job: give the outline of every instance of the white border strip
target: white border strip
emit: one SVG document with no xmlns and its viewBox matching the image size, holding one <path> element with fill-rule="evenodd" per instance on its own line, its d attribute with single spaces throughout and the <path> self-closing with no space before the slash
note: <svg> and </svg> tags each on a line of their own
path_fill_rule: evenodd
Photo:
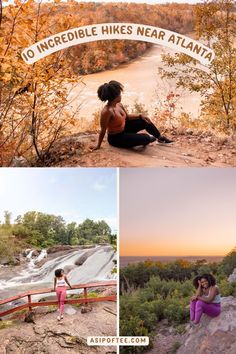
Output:
<svg viewBox="0 0 236 354">
<path fill-rule="evenodd" d="M 120 328 L 119 330 L 120 322 L 120 296 L 119 298 L 120 290 L 120 208 L 120 168 L 116 168 L 117 182 L 117 256 L 118 254 L 117 259 L 117 337 L 119 337 L 120 333 Z M 120 353 L 119 344 L 117 346 L 117 354 L 119 354 Z"/>
</svg>

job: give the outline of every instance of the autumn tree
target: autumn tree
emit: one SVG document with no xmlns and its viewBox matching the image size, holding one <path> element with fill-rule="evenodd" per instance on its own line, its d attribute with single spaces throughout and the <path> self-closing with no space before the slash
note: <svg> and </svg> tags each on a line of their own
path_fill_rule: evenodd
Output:
<svg viewBox="0 0 236 354">
<path fill-rule="evenodd" d="M 55 141 L 71 129 L 75 123 L 74 118 L 78 108 L 72 109 L 69 94 L 72 86 L 79 84 L 80 79 L 72 72 L 67 50 L 60 51 L 42 59 L 32 65 L 27 65 L 22 59 L 20 53 L 27 47 L 52 34 L 66 30 L 74 24 L 70 17 L 66 16 L 54 23 L 52 14 L 57 10 L 56 4 L 44 4 L 40 1 L 36 3 L 32 0 L 24 1 L 16 0 L 13 5 L 9 5 L 3 8 L 0 32 L 0 101 L 1 105 L 0 116 L 0 165 L 10 165 L 13 157 L 21 155 L 31 160 L 36 156 L 37 160 L 43 165 L 46 156 Z"/>
<path fill-rule="evenodd" d="M 229 133 L 236 130 L 236 50 L 235 46 L 236 24 L 236 17 L 234 0 L 218 0 L 214 1 L 206 1 L 201 4 L 197 4 L 195 8 L 195 27 L 197 38 L 202 41 L 215 51 L 215 58 L 207 69 L 202 68 L 197 61 L 183 54 L 168 55 L 163 55 L 164 69 L 160 69 L 163 78 L 172 79 L 176 79 L 176 83 L 177 87 L 182 87 L 192 92 L 198 92 L 202 95 L 202 100 L 201 104 L 202 108 L 201 115 L 205 123 L 206 127 Z"/>
</svg>

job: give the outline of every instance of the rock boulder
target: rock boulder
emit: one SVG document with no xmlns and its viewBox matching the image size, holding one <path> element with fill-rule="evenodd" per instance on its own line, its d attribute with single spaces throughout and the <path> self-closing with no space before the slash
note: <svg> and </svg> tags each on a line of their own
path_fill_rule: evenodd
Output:
<svg viewBox="0 0 236 354">
<path fill-rule="evenodd" d="M 56 245 L 58 246 L 53 246 L 47 249 L 47 254 L 56 253 L 61 251 L 74 250 L 74 247 L 69 245 Z"/>
<path fill-rule="evenodd" d="M 200 325 L 193 329 L 188 330 L 185 334 L 185 340 L 177 352 L 177 354 L 187 354 L 191 353 L 206 354 L 236 354 L 236 298 L 232 296 L 228 297 L 222 298 L 222 311 L 220 315 L 215 318 L 211 318 L 207 316 L 203 315 Z"/>
</svg>

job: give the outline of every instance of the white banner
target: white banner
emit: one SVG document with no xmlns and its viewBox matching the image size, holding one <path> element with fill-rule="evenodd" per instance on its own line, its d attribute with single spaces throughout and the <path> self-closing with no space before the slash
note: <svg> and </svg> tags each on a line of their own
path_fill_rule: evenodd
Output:
<svg viewBox="0 0 236 354">
<path fill-rule="evenodd" d="M 215 55 L 213 50 L 199 42 L 181 34 L 157 27 L 149 26 L 140 24 L 124 23 L 105 23 L 74 28 L 51 36 L 38 42 L 23 50 L 21 54 L 24 61 L 28 64 L 32 64 L 48 55 L 71 46 L 101 40 L 110 40 L 114 39 L 127 40 L 134 40 L 143 41 L 165 46 L 175 50 L 176 52 L 180 52 L 186 54 L 199 61 L 203 65 L 208 66 L 214 58 Z"/>
<path fill-rule="evenodd" d="M 143 336 L 132 336 L 134 337 L 128 336 L 124 337 L 120 336 L 121 337 L 103 336 L 90 336 L 92 337 L 87 337 L 87 344 L 91 346 L 118 346 L 116 345 L 123 346 L 148 346 L 149 344 L 149 337 Z"/>
</svg>

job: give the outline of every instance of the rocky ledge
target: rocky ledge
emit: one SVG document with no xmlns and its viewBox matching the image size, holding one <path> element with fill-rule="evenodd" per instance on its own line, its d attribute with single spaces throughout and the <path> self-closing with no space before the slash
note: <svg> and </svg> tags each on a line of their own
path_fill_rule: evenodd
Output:
<svg viewBox="0 0 236 354">
<path fill-rule="evenodd" d="M 202 319 L 200 324 L 194 328 L 190 328 L 190 324 L 184 324 L 174 327 L 169 324 L 167 318 L 159 322 L 153 344 L 153 348 L 146 353 L 149 354 L 169 354 L 173 353 L 180 354 L 236 354 L 236 298 L 232 296 L 222 298 L 222 311 L 219 317 L 213 318 L 203 315 Z"/>
<path fill-rule="evenodd" d="M 200 325 L 192 330 L 191 329 L 186 332 L 184 336 L 185 340 L 183 344 L 176 353 L 179 354 L 187 354 L 191 353 L 206 354 L 236 354 L 236 298 L 231 296 L 222 299 L 222 311 L 220 315 L 215 318 L 211 318 L 207 316 L 203 315 Z"/>
<path fill-rule="evenodd" d="M 79 354 L 109 354 L 116 353 L 116 347 L 92 346 L 87 346 L 87 336 L 116 336 L 116 302 L 92 303 L 92 311 L 81 311 L 81 307 L 65 305 L 65 315 L 63 321 L 57 322 L 57 311 L 49 312 L 50 308 L 46 309 L 38 308 L 30 324 L 18 318 L 18 322 L 13 324 L 9 327 L 0 330 L 0 353 L 29 354 Z"/>
</svg>

